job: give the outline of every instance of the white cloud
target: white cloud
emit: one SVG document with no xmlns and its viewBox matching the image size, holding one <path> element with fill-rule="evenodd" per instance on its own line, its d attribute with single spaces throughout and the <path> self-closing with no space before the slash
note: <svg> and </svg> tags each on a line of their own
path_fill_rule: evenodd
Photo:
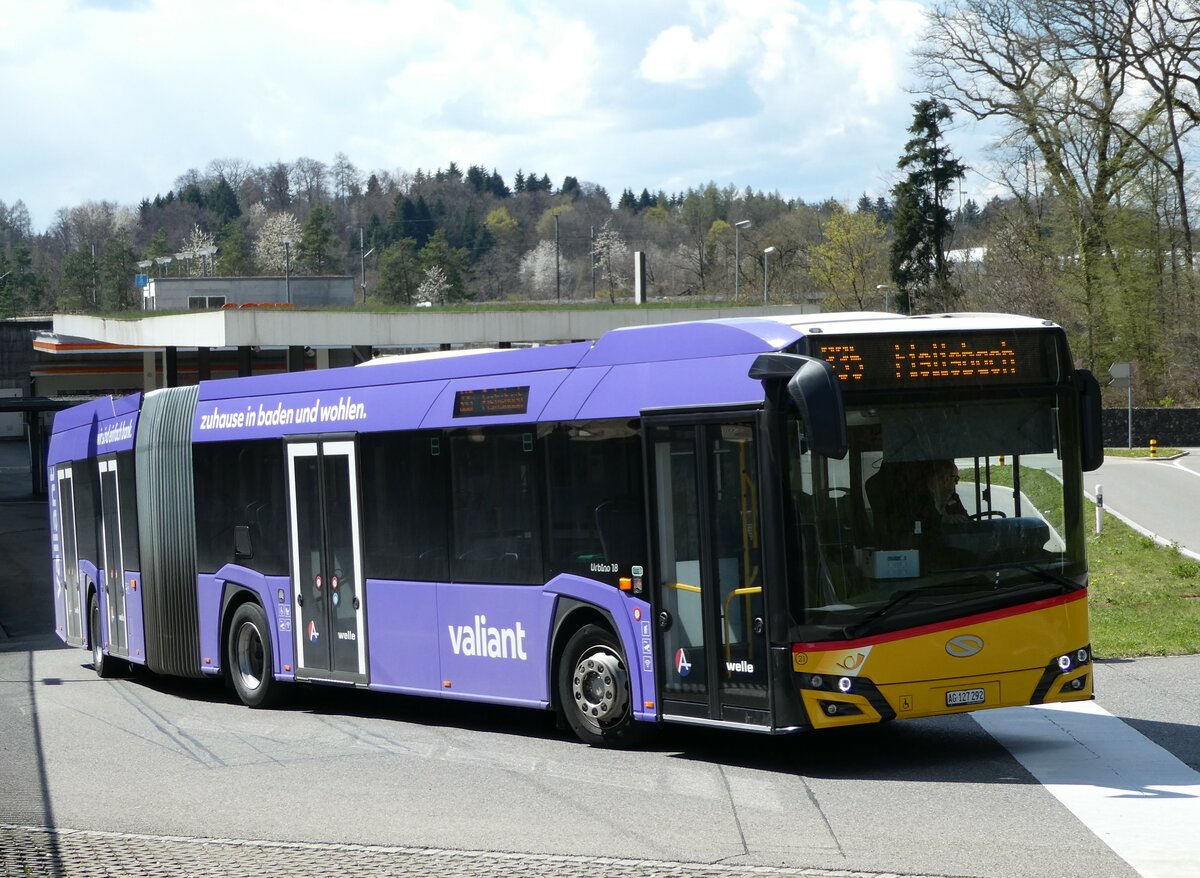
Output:
<svg viewBox="0 0 1200 878">
<path fill-rule="evenodd" d="M 479 163 L 510 178 L 517 169 L 599 182 L 616 195 L 623 187 L 678 190 L 715 180 L 813 199 L 880 191 L 899 154 L 910 118 L 908 54 L 921 29 L 922 5 L 914 0 L 700 0 L 684 5 L 668 0 L 609 0 L 604 5 L 555 3 L 550 0 L 422 0 L 317 0 L 78 2 L 46 0 L 9 9 L 0 37 L 0 86 L 12 124 L 0 144 L 0 200 L 25 199 L 39 228 L 48 225 L 55 209 L 95 198 L 130 203 L 169 189 L 180 173 L 219 157 L 240 157 L 258 165 L 307 155 L 328 162 L 341 151 L 362 169 L 412 170 Z"/>
</svg>

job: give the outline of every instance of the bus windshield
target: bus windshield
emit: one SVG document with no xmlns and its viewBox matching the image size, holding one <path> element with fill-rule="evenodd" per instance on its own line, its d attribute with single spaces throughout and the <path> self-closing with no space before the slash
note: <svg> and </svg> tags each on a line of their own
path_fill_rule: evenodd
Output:
<svg viewBox="0 0 1200 878">
<path fill-rule="evenodd" d="M 790 573 L 793 613 L 805 639 L 847 639 L 999 608 L 1081 589 L 1086 583 L 1078 481 L 1063 482 L 1064 459 L 1078 453 L 1074 446 L 1063 449 L 1060 425 L 1061 401 L 1051 391 L 1041 396 L 935 404 L 894 402 L 847 408 L 848 455 L 841 461 L 808 452 L 801 422 L 792 417 L 788 432 Z"/>
</svg>

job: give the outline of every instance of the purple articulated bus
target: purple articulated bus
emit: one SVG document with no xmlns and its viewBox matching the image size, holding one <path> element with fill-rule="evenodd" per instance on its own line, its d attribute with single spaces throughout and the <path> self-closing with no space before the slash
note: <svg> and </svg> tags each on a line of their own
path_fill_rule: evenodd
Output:
<svg viewBox="0 0 1200 878">
<path fill-rule="evenodd" d="M 382 358 L 354 368 L 222 380 L 88 402 L 57 415 L 48 464 L 57 634 L 68 643 L 89 648 L 101 677 L 138 665 L 160 674 L 227 677 L 247 706 L 268 707 L 295 681 L 551 709 L 586 743 L 628 745 L 658 722 L 673 721 L 774 733 L 1090 695 L 1087 661 L 1081 472 L 1100 462 L 1097 385 L 1088 372 L 1072 369 L 1063 331 L 1049 322 L 999 315 L 830 314 L 695 322 L 614 330 L 593 343 Z M 914 505 L 922 473 L 951 462 L 954 520 L 934 521 Z"/>
</svg>

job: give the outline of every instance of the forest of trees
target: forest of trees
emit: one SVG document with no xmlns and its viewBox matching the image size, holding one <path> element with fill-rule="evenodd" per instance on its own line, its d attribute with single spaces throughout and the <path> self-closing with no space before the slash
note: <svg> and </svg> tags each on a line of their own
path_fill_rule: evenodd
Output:
<svg viewBox="0 0 1200 878">
<path fill-rule="evenodd" d="M 864 193 L 856 204 L 816 203 L 711 182 L 671 194 L 632 186 L 614 196 L 596 184 L 519 169 L 509 177 L 479 165 L 399 172 L 359 169 L 341 152 L 328 163 L 307 156 L 262 166 L 226 157 L 181 174 L 170 191 L 143 197 L 137 206 L 92 201 L 61 209 L 46 231 L 34 231 L 23 202 L 0 203 L 0 315 L 140 308 L 135 273 L 247 276 L 299 273 L 358 275 L 365 262 L 365 307 L 520 301 L 614 302 L 631 297 L 632 251 L 646 251 L 652 297 L 776 304 L 820 299 L 822 310 L 1003 311 L 1049 318 L 1067 327 L 1078 359 L 1102 376 L 1112 361 L 1135 362 L 1135 398 L 1144 405 L 1200 403 L 1200 322 L 1191 213 L 1196 197 L 1189 163 L 1200 118 L 1200 16 L 1186 0 L 952 0 L 932 7 L 917 60 L 925 97 L 914 100 L 911 138 L 897 161 L 896 184 L 887 192 Z M 963 167 L 945 133 L 954 118 L 999 120 L 1001 131 L 984 169 L 998 193 L 981 203 L 962 194 Z M 186 256 L 139 269 L 138 263 L 182 253 Z"/>
</svg>

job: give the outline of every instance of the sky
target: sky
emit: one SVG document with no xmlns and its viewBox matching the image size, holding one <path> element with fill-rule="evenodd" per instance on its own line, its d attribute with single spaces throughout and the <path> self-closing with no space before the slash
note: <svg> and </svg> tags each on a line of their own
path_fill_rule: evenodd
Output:
<svg viewBox="0 0 1200 878">
<path fill-rule="evenodd" d="M 510 184 L 517 170 L 548 175 L 556 188 L 567 175 L 604 186 L 615 200 L 623 189 L 678 192 L 714 181 L 816 202 L 832 197 L 852 205 L 863 193 L 885 196 L 898 177 L 896 167 L 919 94 L 909 51 L 922 32 L 924 4 L 909 0 L 343 0 L 0 0 L 0 202 L 24 201 L 36 232 L 48 228 L 58 209 L 96 200 L 131 205 L 171 190 L 178 177 L 215 159 L 234 158 L 260 165 L 308 156 L 330 164 L 343 152 L 360 171 L 410 172 L 476 164 L 498 171 Z M 983 140 L 960 118 L 947 137 L 958 158 L 981 167 Z M 966 196 L 981 199 L 983 183 L 967 180 Z"/>
</svg>

